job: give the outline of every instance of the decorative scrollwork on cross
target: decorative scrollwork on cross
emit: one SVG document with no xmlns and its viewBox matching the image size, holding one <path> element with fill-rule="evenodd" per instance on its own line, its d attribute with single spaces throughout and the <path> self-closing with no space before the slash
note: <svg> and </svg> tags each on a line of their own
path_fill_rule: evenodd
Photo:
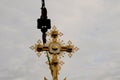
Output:
<svg viewBox="0 0 120 80">
<path fill-rule="evenodd" d="M 61 68 L 60 66 L 64 64 L 64 62 L 59 60 L 60 58 L 64 56 L 64 52 L 69 54 L 67 55 L 70 57 L 72 57 L 73 53 L 79 50 L 79 48 L 75 47 L 70 40 L 66 43 L 68 44 L 63 43 L 64 41 L 57 38 L 60 37 L 64 34 L 60 32 L 59 32 L 55 26 L 54 26 L 51 31 L 46 34 L 52 38 L 48 41 L 47 42 L 46 44 L 42 45 L 42 43 L 39 39 L 37 42 L 38 43 L 34 43 L 36 44 L 30 47 L 30 48 L 35 51 L 38 57 L 40 57 L 40 56 L 44 50 L 45 51 L 48 52 L 47 57 L 49 58 L 47 62 L 45 63 L 49 64 L 51 73 L 52 75 L 53 80 L 58 80 L 58 77 L 59 71 Z M 45 77 L 44 80 L 47 80 Z M 63 79 L 66 80 L 66 79 L 67 78 Z"/>
</svg>

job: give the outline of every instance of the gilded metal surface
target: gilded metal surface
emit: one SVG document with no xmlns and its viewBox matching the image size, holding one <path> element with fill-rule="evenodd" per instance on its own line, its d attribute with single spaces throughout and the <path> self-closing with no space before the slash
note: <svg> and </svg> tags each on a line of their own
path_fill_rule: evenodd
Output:
<svg viewBox="0 0 120 80">
<path fill-rule="evenodd" d="M 72 57 L 73 53 L 77 51 L 78 50 L 80 49 L 76 47 L 71 43 L 73 42 L 69 41 L 68 41 L 66 45 L 65 43 L 64 45 L 63 40 L 57 39 L 63 35 L 62 33 L 58 31 L 56 27 L 54 26 L 51 31 L 46 34 L 51 37 L 48 42 L 44 45 L 42 45 L 42 43 L 39 39 L 36 44 L 30 47 L 31 49 L 35 51 L 38 57 L 40 57 L 40 56 L 44 50 L 45 51 L 48 52 L 47 56 L 49 57 L 49 61 L 46 62 L 49 66 L 53 80 L 58 80 L 58 78 L 59 70 L 62 68 L 59 66 L 64 64 L 64 62 L 59 60 L 61 59 L 59 58 L 64 57 L 64 52 L 68 53 L 68 56 L 71 57 Z M 47 80 L 47 78 L 44 78 L 44 80 Z M 66 80 L 66 79 L 67 78 L 63 79 Z"/>
</svg>

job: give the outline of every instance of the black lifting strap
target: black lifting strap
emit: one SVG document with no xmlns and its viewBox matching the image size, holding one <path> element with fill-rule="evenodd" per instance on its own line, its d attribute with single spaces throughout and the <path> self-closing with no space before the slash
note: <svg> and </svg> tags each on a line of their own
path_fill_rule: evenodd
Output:
<svg viewBox="0 0 120 80">
<path fill-rule="evenodd" d="M 41 11 L 41 19 L 45 19 L 43 20 L 47 19 L 47 9 L 46 9 L 44 0 L 42 0 L 42 4 Z"/>
<path fill-rule="evenodd" d="M 46 1 L 42 0 L 42 4 L 41 13 L 41 19 L 47 19 L 47 9 L 45 7 L 45 2 Z M 45 27 L 42 29 L 41 30 L 42 34 L 43 32 L 42 36 L 43 44 L 47 43 L 46 42 L 46 36 L 47 28 Z"/>
<path fill-rule="evenodd" d="M 45 7 L 45 2 L 46 1 L 42 0 L 42 7 Z"/>
<path fill-rule="evenodd" d="M 37 28 L 40 29 L 41 29 L 42 34 L 43 44 L 47 43 L 46 42 L 46 34 L 47 30 L 51 28 L 51 23 L 50 19 L 47 18 L 47 10 L 45 6 L 45 1 L 43 0 L 42 1 L 41 13 L 41 17 L 37 20 Z"/>
</svg>

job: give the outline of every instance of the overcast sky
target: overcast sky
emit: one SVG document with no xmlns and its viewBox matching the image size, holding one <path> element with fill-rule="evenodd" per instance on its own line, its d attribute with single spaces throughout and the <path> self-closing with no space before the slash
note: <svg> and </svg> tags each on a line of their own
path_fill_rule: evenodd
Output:
<svg viewBox="0 0 120 80">
<path fill-rule="evenodd" d="M 73 55 L 71 59 L 66 55 L 62 59 L 65 63 L 62 67 L 61 72 L 60 70 L 59 80 L 63 80 L 64 77 L 67 77 L 67 80 L 120 80 L 120 0 L 46 0 L 46 6 L 48 10 L 48 16 L 52 21 L 52 26 L 55 25 L 64 35 L 64 36 L 60 38 L 66 42 L 71 39 L 72 43 L 81 49 Z M 44 54 L 39 58 L 37 56 L 34 51 L 30 50 L 29 47 L 35 43 L 38 39 L 41 39 L 41 34 L 40 30 L 37 29 L 37 25 L 36 21 L 40 16 L 41 1 L 39 0 L 0 0 L 0 80 L 43 80 L 44 76 L 45 76 L 50 80 L 51 80 L 51 77 L 50 72 L 48 67 L 45 63 L 47 60 Z"/>
</svg>

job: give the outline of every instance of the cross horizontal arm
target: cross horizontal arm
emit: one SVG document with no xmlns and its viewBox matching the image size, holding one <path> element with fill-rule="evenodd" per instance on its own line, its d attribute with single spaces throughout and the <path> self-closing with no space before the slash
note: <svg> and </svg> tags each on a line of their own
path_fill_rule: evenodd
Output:
<svg viewBox="0 0 120 80">
<path fill-rule="evenodd" d="M 49 50 L 48 46 L 40 46 L 38 45 L 36 49 L 38 53 L 39 52 L 44 51 L 49 51 Z"/>
<path fill-rule="evenodd" d="M 71 46 L 61 46 L 61 51 L 65 51 L 71 53 L 73 51 L 73 47 Z"/>
</svg>

